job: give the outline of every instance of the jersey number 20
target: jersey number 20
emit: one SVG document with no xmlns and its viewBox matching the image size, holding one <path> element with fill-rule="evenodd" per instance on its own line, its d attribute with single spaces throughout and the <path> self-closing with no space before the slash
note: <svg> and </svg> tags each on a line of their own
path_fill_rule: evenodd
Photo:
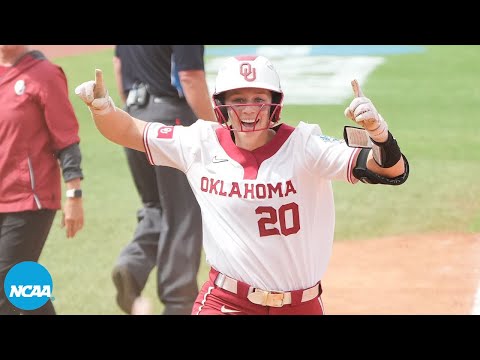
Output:
<svg viewBox="0 0 480 360">
<path fill-rule="evenodd" d="M 298 206 L 296 203 L 290 203 L 281 206 L 278 210 L 270 206 L 260 206 L 255 209 L 256 214 L 266 214 L 258 220 L 259 233 L 261 237 L 281 234 L 285 236 L 297 233 L 300 228 L 300 224 Z M 287 228 L 287 218 L 289 221 L 290 226 Z"/>
</svg>

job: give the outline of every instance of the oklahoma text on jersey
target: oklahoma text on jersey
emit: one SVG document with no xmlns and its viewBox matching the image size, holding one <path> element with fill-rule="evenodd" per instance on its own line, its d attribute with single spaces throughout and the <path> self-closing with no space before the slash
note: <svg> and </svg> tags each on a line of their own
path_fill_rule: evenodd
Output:
<svg viewBox="0 0 480 360">
<path fill-rule="evenodd" d="M 275 184 L 255 184 L 245 183 L 243 186 L 236 182 L 227 183 L 223 180 L 219 180 L 211 178 L 203 177 L 201 178 L 200 187 L 201 191 L 221 196 L 232 197 L 256 199 L 271 199 L 275 195 L 278 197 L 286 197 L 292 193 L 296 194 L 297 192 L 291 179 L 285 182 L 279 182 Z"/>
</svg>

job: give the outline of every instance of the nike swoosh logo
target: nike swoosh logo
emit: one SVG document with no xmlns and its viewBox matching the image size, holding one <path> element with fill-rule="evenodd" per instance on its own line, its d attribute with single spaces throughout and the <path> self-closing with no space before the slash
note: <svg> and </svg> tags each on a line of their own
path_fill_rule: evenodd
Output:
<svg viewBox="0 0 480 360">
<path fill-rule="evenodd" d="M 240 311 L 232 309 L 229 309 L 227 308 L 223 305 L 221 308 L 221 312 L 224 313 L 236 313 L 240 312 Z"/>
<path fill-rule="evenodd" d="M 218 156 L 214 156 L 214 158 L 212 160 L 213 163 L 216 163 L 227 162 L 230 160 L 226 159 L 220 159 L 216 157 Z"/>
</svg>

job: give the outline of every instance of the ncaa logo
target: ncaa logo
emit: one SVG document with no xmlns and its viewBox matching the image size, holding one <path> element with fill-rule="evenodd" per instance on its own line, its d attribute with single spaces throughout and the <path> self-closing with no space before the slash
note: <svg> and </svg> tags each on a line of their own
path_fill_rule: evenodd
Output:
<svg viewBox="0 0 480 360">
<path fill-rule="evenodd" d="M 4 291 L 9 301 L 16 307 L 23 310 L 34 310 L 43 306 L 50 298 L 53 300 L 51 296 L 53 288 L 53 284 L 51 275 L 45 267 L 36 262 L 30 261 L 24 261 L 12 267 L 7 274 L 4 283 Z"/>
</svg>

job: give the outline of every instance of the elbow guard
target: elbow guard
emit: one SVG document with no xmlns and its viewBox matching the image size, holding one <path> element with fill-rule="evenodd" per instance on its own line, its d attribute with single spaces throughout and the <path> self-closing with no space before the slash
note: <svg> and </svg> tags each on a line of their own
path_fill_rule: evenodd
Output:
<svg viewBox="0 0 480 360">
<path fill-rule="evenodd" d="M 396 185 L 400 185 L 404 183 L 407 179 L 409 174 L 409 165 L 406 158 L 402 153 L 401 156 L 403 157 L 405 165 L 405 172 L 401 175 L 397 177 L 393 178 L 388 178 L 375 173 L 369 170 L 366 165 L 369 152 L 370 152 L 370 148 L 363 148 L 360 152 L 358 156 L 355 168 L 353 170 L 353 175 L 363 183 L 373 184 Z"/>
</svg>

